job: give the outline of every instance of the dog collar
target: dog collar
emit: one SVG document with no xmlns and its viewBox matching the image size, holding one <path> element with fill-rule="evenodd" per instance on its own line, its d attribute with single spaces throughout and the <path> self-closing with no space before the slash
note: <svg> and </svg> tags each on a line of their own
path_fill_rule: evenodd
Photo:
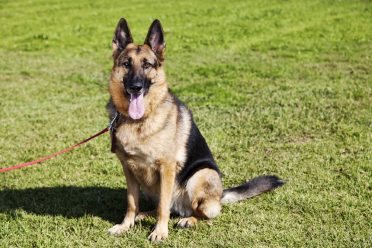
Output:
<svg viewBox="0 0 372 248">
<path fill-rule="evenodd" d="M 111 140 L 111 152 L 114 153 L 115 153 L 116 136 L 115 135 L 118 121 L 121 115 L 117 110 L 116 113 L 114 117 L 110 122 L 108 127 L 110 132 Z"/>
</svg>

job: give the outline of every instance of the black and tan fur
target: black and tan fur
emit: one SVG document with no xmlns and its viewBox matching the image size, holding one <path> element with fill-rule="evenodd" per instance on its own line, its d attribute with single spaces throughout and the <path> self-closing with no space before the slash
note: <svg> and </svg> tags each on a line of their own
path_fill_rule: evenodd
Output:
<svg viewBox="0 0 372 248">
<path fill-rule="evenodd" d="M 264 176 L 258 177 L 240 186 L 234 188 L 223 190 L 219 171 L 206 142 L 193 120 L 191 111 L 170 92 L 165 78 L 164 67 L 164 55 L 165 45 L 164 34 L 160 23 L 157 19 L 152 23 L 145 41 L 143 45 L 135 45 L 125 19 L 121 19 L 116 27 L 113 43 L 113 56 L 114 64 L 110 80 L 109 91 L 111 96 L 108 108 L 111 120 L 117 111 L 121 115 L 117 123 L 114 142 L 115 153 L 122 164 L 127 184 L 127 210 L 123 222 L 109 229 L 110 234 L 118 235 L 130 229 L 134 224 L 136 219 L 140 219 L 150 214 L 155 214 L 157 218 L 156 226 L 148 238 L 152 241 L 159 241 L 165 239 L 168 235 L 168 221 L 171 212 L 179 215 L 183 218 L 178 223 L 178 227 L 190 227 L 196 224 L 199 219 L 207 219 L 216 217 L 220 212 L 222 203 L 233 202 L 257 195 L 263 192 L 270 190 L 284 183 L 275 176 Z M 133 119 L 128 114 L 129 92 L 144 92 L 144 115 L 139 119 Z M 140 189 L 150 196 L 157 204 L 156 212 L 139 213 L 139 197 Z"/>
</svg>

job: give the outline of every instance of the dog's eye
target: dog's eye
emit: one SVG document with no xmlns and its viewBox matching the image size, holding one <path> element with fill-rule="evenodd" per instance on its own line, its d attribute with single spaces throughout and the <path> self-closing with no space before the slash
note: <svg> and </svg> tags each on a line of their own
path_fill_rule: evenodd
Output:
<svg viewBox="0 0 372 248">
<path fill-rule="evenodd" d="M 143 67 L 144 69 L 148 69 L 148 68 L 152 67 L 152 64 L 148 62 L 144 62 Z"/>
<path fill-rule="evenodd" d="M 127 61 L 126 60 L 123 64 L 123 65 L 125 68 L 129 68 L 130 67 L 130 63 Z"/>
</svg>

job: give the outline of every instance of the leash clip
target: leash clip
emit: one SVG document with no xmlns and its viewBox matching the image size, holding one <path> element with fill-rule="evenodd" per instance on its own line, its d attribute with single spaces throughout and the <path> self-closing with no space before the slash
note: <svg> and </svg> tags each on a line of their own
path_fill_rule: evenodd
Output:
<svg viewBox="0 0 372 248">
<path fill-rule="evenodd" d="M 111 140 L 111 152 L 115 154 L 116 138 L 115 134 L 117 122 L 120 117 L 120 114 L 117 110 L 115 116 L 110 122 L 108 128 L 110 132 Z"/>
<path fill-rule="evenodd" d="M 108 129 L 111 131 L 109 132 L 113 132 L 116 128 L 116 125 L 118 120 L 120 116 L 120 113 L 117 111 L 115 116 L 110 122 L 108 126 Z"/>
</svg>

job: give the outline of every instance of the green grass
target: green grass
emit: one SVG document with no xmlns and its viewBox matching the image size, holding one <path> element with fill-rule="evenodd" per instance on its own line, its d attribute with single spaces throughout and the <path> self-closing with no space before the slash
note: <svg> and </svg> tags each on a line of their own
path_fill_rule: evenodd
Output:
<svg viewBox="0 0 372 248">
<path fill-rule="evenodd" d="M 0 167 L 31 160 L 71 145 L 102 129 L 108 122 L 104 106 L 108 98 L 107 85 L 111 66 L 110 45 L 115 25 L 122 15 L 127 18 L 136 42 L 141 43 L 152 20 L 158 18 L 162 21 L 166 34 L 167 45 L 166 64 L 167 78 L 173 90 L 193 110 L 196 121 L 207 140 L 224 175 L 224 186 L 233 186 L 257 175 L 276 174 L 288 181 L 285 187 L 253 199 L 224 207 L 221 216 L 210 222 L 200 223 L 195 229 L 181 230 L 174 228 L 177 218 L 171 219 L 169 239 L 158 246 L 171 247 L 372 247 L 372 213 L 371 209 L 372 153 L 372 5 L 371 1 L 188 1 L 181 2 L 161 1 L 68 1 L 0 1 L 0 134 Z M 108 236 L 105 230 L 122 220 L 125 206 L 125 182 L 119 162 L 110 151 L 110 138 L 106 135 L 74 151 L 34 167 L 0 174 L 0 247 L 135 247 L 152 246 L 146 239 L 156 219 L 149 218 L 140 223 L 126 235 L 119 237 Z"/>
</svg>

